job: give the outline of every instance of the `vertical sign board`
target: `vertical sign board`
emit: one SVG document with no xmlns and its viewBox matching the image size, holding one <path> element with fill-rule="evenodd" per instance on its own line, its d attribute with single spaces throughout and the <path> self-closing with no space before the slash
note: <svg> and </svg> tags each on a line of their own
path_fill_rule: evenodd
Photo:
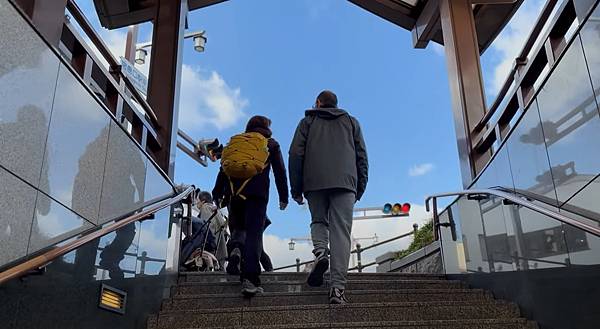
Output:
<svg viewBox="0 0 600 329">
<path fill-rule="evenodd" d="M 133 65 L 133 64 L 123 57 L 120 57 L 120 61 L 122 66 L 122 70 L 132 83 L 136 89 L 145 95 L 147 94 L 148 84 L 148 80 L 146 76 Z"/>
</svg>

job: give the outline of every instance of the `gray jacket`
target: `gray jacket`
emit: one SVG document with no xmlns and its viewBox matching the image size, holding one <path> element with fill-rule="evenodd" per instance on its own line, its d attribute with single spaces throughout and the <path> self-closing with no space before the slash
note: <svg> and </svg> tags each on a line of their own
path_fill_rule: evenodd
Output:
<svg viewBox="0 0 600 329">
<path fill-rule="evenodd" d="M 343 110 L 335 108 L 319 108 L 306 111 L 305 116 L 300 122 L 296 130 L 289 152 L 289 166 L 292 197 L 299 197 L 305 192 L 336 188 L 346 189 L 355 192 L 357 200 L 361 198 L 366 188 L 368 177 L 368 163 L 366 147 L 358 121 Z"/>
</svg>

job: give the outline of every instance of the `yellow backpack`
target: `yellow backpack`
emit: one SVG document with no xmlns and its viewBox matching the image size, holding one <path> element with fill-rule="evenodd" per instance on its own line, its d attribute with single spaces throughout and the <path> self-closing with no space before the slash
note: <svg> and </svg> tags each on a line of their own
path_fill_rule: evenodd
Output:
<svg viewBox="0 0 600 329">
<path fill-rule="evenodd" d="M 269 155 L 268 146 L 268 139 L 259 133 L 253 132 L 239 134 L 233 136 L 223 150 L 221 160 L 221 165 L 225 174 L 229 177 L 232 196 L 240 196 L 243 200 L 245 197 L 240 194 L 250 180 L 255 176 L 261 173 L 266 166 Z M 239 189 L 235 191 L 231 180 L 232 178 L 245 180 Z"/>
</svg>

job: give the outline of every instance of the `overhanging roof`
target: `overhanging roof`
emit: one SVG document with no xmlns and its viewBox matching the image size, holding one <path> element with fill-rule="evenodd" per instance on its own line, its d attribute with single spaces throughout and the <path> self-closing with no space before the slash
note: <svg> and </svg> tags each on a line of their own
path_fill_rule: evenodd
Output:
<svg viewBox="0 0 600 329">
<path fill-rule="evenodd" d="M 109 29 L 114 29 L 150 21 L 153 19 L 156 12 L 156 7 L 158 0 L 94 0 L 94 4 L 102 26 Z M 206 7 L 226 1 L 227 0 L 188 0 L 188 6 L 189 10 L 194 10 Z"/>
<path fill-rule="evenodd" d="M 152 20 L 156 11 L 157 0 L 93 0 L 102 26 L 113 29 L 141 23 Z M 433 0 L 347 0 L 358 6 L 390 22 L 410 31 L 414 29 L 417 21 L 426 8 L 428 2 Z M 473 6 L 480 51 L 485 51 L 511 18 L 524 0 L 505 1 L 492 4 L 478 4 Z M 436 19 L 429 30 L 428 40 L 443 44 L 440 19 Z M 189 10 L 195 10 L 223 2 L 228 0 L 188 0 Z M 483 0 L 480 2 L 495 2 L 490 0 Z"/>
<path fill-rule="evenodd" d="M 483 53 L 493 41 L 512 17 L 524 0 L 515 0 L 514 2 L 506 1 L 497 1 L 501 3 L 479 4 L 473 6 L 474 15 L 480 50 Z M 380 17 L 405 29 L 412 31 L 415 27 L 417 21 L 424 10 L 428 2 L 432 0 L 349 0 L 348 1 Z M 431 40 L 443 45 L 443 38 L 441 28 L 441 22 L 437 18 L 437 23 L 432 27 Z"/>
</svg>

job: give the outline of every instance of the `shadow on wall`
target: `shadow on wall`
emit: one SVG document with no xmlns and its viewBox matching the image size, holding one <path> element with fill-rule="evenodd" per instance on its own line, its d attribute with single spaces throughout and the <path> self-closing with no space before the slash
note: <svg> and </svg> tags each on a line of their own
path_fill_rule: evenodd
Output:
<svg viewBox="0 0 600 329">
<path fill-rule="evenodd" d="M 139 169 L 145 167 L 145 163 L 139 152 L 111 142 L 125 134 L 115 125 L 105 127 L 100 135 L 86 147 L 84 154 L 79 158 L 79 170 L 75 178 L 72 200 L 74 208 L 80 203 L 85 203 L 85 189 L 88 185 L 87 180 L 92 174 L 92 166 L 87 166 L 88 162 L 93 162 L 99 153 L 104 153 L 105 142 L 110 130 L 106 166 L 104 173 L 104 179 L 102 201 L 110 203 L 107 208 L 125 212 L 114 214 L 119 217 L 134 214 L 131 210 L 135 205 L 144 200 L 145 171 Z M 76 254 L 76 264 L 87 267 L 86 271 L 79 270 L 78 273 L 87 273 L 90 277 L 96 275 L 96 260 L 99 252 L 98 266 L 108 271 L 111 279 L 124 279 L 124 273 L 120 265 L 121 261 L 125 258 L 125 254 L 133 242 L 136 235 L 136 224 L 132 223 L 116 231 L 114 239 L 100 251 L 99 248 L 101 239 L 96 240 L 93 247 L 79 250 Z M 117 166 L 117 170 L 109 170 L 109 161 Z M 106 208 L 101 204 L 101 209 Z"/>
</svg>

